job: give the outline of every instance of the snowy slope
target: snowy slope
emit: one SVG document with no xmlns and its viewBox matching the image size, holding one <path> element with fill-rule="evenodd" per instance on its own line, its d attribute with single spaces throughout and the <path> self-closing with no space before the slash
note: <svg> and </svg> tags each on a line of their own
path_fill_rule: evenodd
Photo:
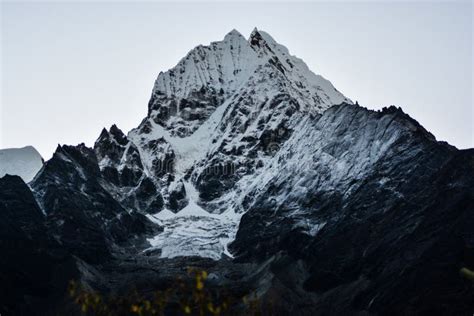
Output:
<svg viewBox="0 0 474 316">
<path fill-rule="evenodd" d="M 170 97 L 172 96 L 182 98 L 188 97 L 192 92 L 201 89 L 202 86 L 211 87 L 216 91 L 223 90 L 224 94 L 229 95 L 233 93 L 252 73 L 259 62 L 256 53 L 251 47 L 245 38 L 236 30 L 233 30 L 225 36 L 224 40 L 212 43 L 208 46 L 199 45 L 191 51 L 172 69 L 160 74 L 155 83 L 154 92 L 160 91 Z"/>
<path fill-rule="evenodd" d="M 148 111 L 150 118 L 168 130 L 172 136 L 186 137 L 193 133 L 214 111 L 218 106 L 232 99 L 239 99 L 246 96 L 253 96 L 259 99 L 271 98 L 280 94 L 286 94 L 297 102 L 303 111 L 320 113 L 332 105 L 351 101 L 334 88 L 332 84 L 322 77 L 313 73 L 301 59 L 291 55 L 286 47 L 278 43 L 267 33 L 255 29 L 247 40 L 240 33 L 234 30 L 227 34 L 223 41 L 213 42 L 207 46 L 200 45 L 192 50 L 173 68 L 158 75 L 153 89 Z"/>
<path fill-rule="evenodd" d="M 302 60 L 290 54 L 286 47 L 278 43 L 266 32 L 260 31 L 255 28 L 247 41 L 236 29 L 229 32 L 222 41 L 213 42 L 208 46 L 199 45 L 191 51 L 172 69 L 160 74 L 156 80 L 153 93 L 161 92 L 170 97 L 186 98 L 192 93 L 199 90 L 203 87 L 210 88 L 216 91 L 222 90 L 226 96 L 230 96 L 258 72 L 261 67 L 269 63 L 274 65 L 287 76 L 294 89 L 300 91 L 304 97 L 310 98 L 317 95 L 319 102 L 328 105 L 337 104 L 350 101 L 334 88 L 330 82 L 319 75 L 314 74 Z"/>
<path fill-rule="evenodd" d="M 159 248 L 163 257 L 198 255 L 218 259 L 222 253 L 228 253 L 226 246 L 234 237 L 244 209 L 243 200 L 250 188 L 263 186 L 268 175 L 263 175 L 259 168 L 271 166 L 275 154 L 291 134 L 299 122 L 310 115 L 317 115 L 333 105 L 351 101 L 335 89 L 329 81 L 313 73 L 302 60 L 290 54 L 287 48 L 276 42 L 268 33 L 255 29 L 246 40 L 236 29 L 227 34 L 222 41 L 214 42 L 207 46 L 200 45 L 192 50 L 172 69 L 158 75 L 153 89 L 148 115 L 138 127 L 130 132 L 127 137 L 139 150 L 143 165 L 149 176 L 160 175 L 156 182 L 165 201 L 165 207 L 150 216 L 166 228 L 163 233 L 150 240 L 153 249 Z M 167 206 L 176 187 L 181 187 L 177 209 L 172 210 Z M 155 166 L 163 167 L 164 155 L 167 151 L 172 159 L 160 173 Z M 166 147 L 153 145 L 158 139 Z"/>
<path fill-rule="evenodd" d="M 7 174 L 20 176 L 25 182 L 30 182 L 41 168 L 43 164 L 43 160 L 40 154 L 33 146 L 27 146 L 22 148 L 18 148 L 0 149 L 0 178 Z"/>
<path fill-rule="evenodd" d="M 105 186 L 129 211 L 138 210 L 163 227 L 164 231 L 150 240 L 153 249 L 161 249 L 162 257 L 201 256 L 217 259 L 225 252 L 228 256 L 227 243 L 233 240 L 242 215 L 246 210 L 245 201 L 249 193 L 264 187 L 270 176 L 267 171 L 281 159 L 277 154 L 294 132 L 301 132 L 301 122 L 319 115 L 333 105 L 352 102 L 333 87 L 329 81 L 311 71 L 301 59 L 291 55 L 286 47 L 276 42 L 268 33 L 255 29 L 246 40 L 236 29 L 228 33 L 222 41 L 213 42 L 207 46 L 200 45 L 192 50 L 173 68 L 158 75 L 153 88 L 146 118 L 125 136 L 116 126 L 102 132 L 94 147 L 102 174 L 108 180 Z"/>
<path fill-rule="evenodd" d="M 439 314 L 471 315 L 473 290 L 462 271 L 474 269 L 474 180 L 473 149 L 460 151 L 436 139 L 417 122 L 394 106 L 378 111 L 371 111 L 351 102 L 322 77 L 310 71 L 306 65 L 264 31 L 254 30 L 247 40 L 235 30 L 225 36 L 224 40 L 195 48 L 172 69 L 157 76 L 146 115 L 139 126 L 124 134 L 116 125 L 102 131 L 93 149 L 81 144 L 77 146 L 60 146 L 27 187 L 17 176 L 0 178 L 0 214 L 6 237 L 17 243 L 20 231 L 38 223 L 33 214 L 43 211 L 46 234 L 59 243 L 52 246 L 55 262 L 66 262 L 60 254 L 71 254 L 78 267 L 69 269 L 80 283 L 100 294 L 127 295 L 132 287 L 142 297 L 178 278 L 191 281 L 187 265 L 210 272 L 206 287 L 210 294 L 230 290 L 231 298 L 252 297 L 263 305 L 262 312 L 276 311 L 282 315 L 370 315 Z M 8 265 L 19 268 L 3 275 L 14 284 L 23 274 L 17 262 L 37 262 L 37 242 L 19 256 L 6 256 Z M 32 282 L 41 289 L 40 297 L 51 296 L 43 282 Z M 19 291 L 20 300 L 10 306 L 24 306 L 25 299 L 34 302 Z M 45 279 L 41 271 L 34 270 L 31 275 Z M 235 315 L 249 313 L 237 307 Z M 8 163 L 22 161 L 14 156 Z"/>
</svg>

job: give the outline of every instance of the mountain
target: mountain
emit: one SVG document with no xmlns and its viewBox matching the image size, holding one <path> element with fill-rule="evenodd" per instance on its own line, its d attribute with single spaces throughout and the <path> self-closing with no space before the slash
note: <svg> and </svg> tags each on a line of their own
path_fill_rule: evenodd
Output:
<svg viewBox="0 0 474 316">
<path fill-rule="evenodd" d="M 79 276 L 73 257 L 47 231 L 47 220 L 36 202 L 32 193 L 23 180 L 18 176 L 7 175 L 0 179 L 0 250 L 1 254 L 0 267 L 0 312 L 5 315 L 14 315 L 53 314 L 56 309 L 57 302 L 62 300 L 64 296 L 64 290 L 67 286 L 69 281 Z"/>
<path fill-rule="evenodd" d="M 41 156 L 35 148 L 31 146 L 20 148 L 16 148 L 0 149 L 0 178 L 7 174 L 20 176 L 26 183 L 32 180 L 36 174 L 41 168 L 43 164 L 43 160 Z"/>
<path fill-rule="evenodd" d="M 8 314 L 40 310 L 48 314 L 60 313 L 80 314 L 81 309 L 99 314 L 98 305 L 80 299 L 102 295 L 98 302 L 109 302 L 114 314 L 127 315 L 132 311 L 151 312 L 152 301 L 167 314 L 200 314 L 200 309 L 216 314 L 216 305 L 180 306 L 191 298 L 206 295 L 226 303 L 225 313 L 238 315 L 252 313 L 284 315 L 415 315 L 426 314 L 473 315 L 474 228 L 474 150 L 460 150 L 436 139 L 415 120 L 394 105 L 375 112 L 353 103 L 265 32 L 255 29 L 247 39 L 234 29 L 220 41 L 194 48 L 174 68 L 159 74 L 153 87 L 147 114 L 139 126 L 126 133 L 115 125 L 102 130 L 92 149 L 85 146 L 59 146 L 28 186 L 17 177 L 3 177 L 0 182 L 8 191 L 0 192 L 0 214 L 13 230 L 1 227 L 5 238 L 26 240 L 29 245 L 1 271 L 14 283 L 26 263 L 37 255 L 32 249 L 38 241 L 44 250 L 45 270 L 30 270 L 28 280 L 50 275 L 46 267 L 66 267 L 52 290 L 48 286 L 48 277 L 34 281 L 54 297 L 58 297 L 66 279 L 75 280 L 86 292 L 72 300 L 66 295 L 52 303 L 35 290 L 27 297 L 15 294 L 4 299 L 0 313 Z M 169 293 L 166 306 L 156 296 L 160 293 Z M 186 291 L 186 284 L 197 287 L 199 296 Z M 196 278 L 190 271 L 207 271 Z M 181 290 L 173 293 L 177 283 Z"/>
</svg>

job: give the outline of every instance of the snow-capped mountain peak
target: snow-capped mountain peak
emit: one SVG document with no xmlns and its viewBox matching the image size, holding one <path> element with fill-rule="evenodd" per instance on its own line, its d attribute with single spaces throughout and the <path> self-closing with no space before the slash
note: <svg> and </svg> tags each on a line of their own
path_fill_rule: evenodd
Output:
<svg viewBox="0 0 474 316">
<path fill-rule="evenodd" d="M 255 52 L 251 49 L 245 38 L 237 30 L 233 30 L 225 36 L 223 40 L 210 43 L 208 46 L 199 45 L 192 50 L 173 68 L 163 73 L 160 73 L 155 83 L 153 91 L 155 94 L 160 92 L 170 97 L 186 98 L 194 92 L 199 91 L 202 87 L 219 92 L 222 90 L 224 94 L 231 94 L 251 71 L 255 67 L 254 62 L 256 58 Z"/>
<path fill-rule="evenodd" d="M 7 174 L 20 176 L 25 182 L 31 181 L 41 168 L 43 165 L 43 159 L 39 153 L 33 146 L 27 146 L 22 148 L 16 148 L 0 149 L 0 178 Z"/>
<path fill-rule="evenodd" d="M 273 46 L 279 45 L 269 34 L 256 28 L 254 28 L 248 39 L 249 44 L 256 50 L 266 48 L 270 50 L 271 50 L 272 45 Z M 279 46 L 283 47 L 288 53 L 288 49 L 282 45 Z"/>
<path fill-rule="evenodd" d="M 195 281 L 186 266 L 209 272 L 205 290 L 211 300 L 225 290 L 225 298 L 238 303 L 220 311 L 245 316 L 250 310 L 279 315 L 332 315 L 439 314 L 472 315 L 474 288 L 469 285 L 474 269 L 474 150 L 459 150 L 437 140 L 398 107 L 372 111 L 353 104 L 323 78 L 309 70 L 307 65 L 266 33 L 255 29 L 247 40 L 234 29 L 221 41 L 194 48 L 172 69 L 158 75 L 148 107 L 148 113 L 139 126 L 124 134 L 116 125 L 102 131 L 93 148 L 62 145 L 27 186 L 18 176 L 1 177 L 7 167 L 29 171 L 39 167 L 40 156 L 33 148 L 0 151 L 0 278 L 4 284 L 34 284 L 36 289 L 7 286 L 12 295 L 0 295 L 0 314 L 54 314 L 76 309 L 69 294 L 61 294 L 71 279 L 77 280 L 78 293 L 104 294 L 104 304 L 132 296 L 131 305 L 149 297 L 177 279 L 183 286 Z M 179 314 L 189 292 L 183 288 L 183 298 L 170 296 L 170 304 L 158 306 L 166 314 Z M 128 301 L 124 299 L 119 311 L 109 310 L 112 314 L 128 313 Z M 258 305 L 244 306 L 240 298 L 253 297 Z M 90 313 L 102 310 L 86 304 Z"/>
<path fill-rule="evenodd" d="M 174 68 L 159 74 L 155 82 L 149 106 L 149 116 L 158 124 L 171 131 L 172 135 L 183 137 L 191 135 L 217 108 L 227 100 L 243 98 L 244 95 L 270 99 L 277 95 L 286 94 L 297 102 L 301 111 L 320 113 L 332 105 L 352 102 L 333 87 L 331 83 L 319 75 L 314 74 L 302 60 L 290 54 L 286 47 L 278 43 L 266 32 L 255 29 L 247 40 L 238 31 L 232 30 L 220 41 L 213 42 L 206 46 L 200 45 L 191 50 Z"/>
<path fill-rule="evenodd" d="M 232 38 L 237 38 L 245 40 L 245 38 L 238 30 L 234 29 L 233 28 L 230 32 L 225 35 L 224 40 L 224 41 L 228 41 L 234 39 Z"/>
<path fill-rule="evenodd" d="M 351 102 L 335 89 L 330 82 L 311 72 L 303 61 L 291 55 L 286 47 L 278 43 L 266 32 L 255 29 L 247 40 L 236 29 L 226 34 L 223 40 L 195 47 L 173 68 L 157 76 L 148 108 L 148 114 L 141 124 L 126 135 L 115 125 L 103 130 L 94 146 L 95 164 L 94 171 L 101 174 L 99 182 L 121 206 L 129 212 L 138 211 L 160 225 L 170 227 L 150 240 L 153 249 L 160 248 L 164 257 L 196 255 L 218 259 L 224 253 L 228 255 L 227 244 L 234 239 L 240 219 L 248 206 L 248 195 L 256 196 L 271 178 L 269 170 L 279 168 L 286 151 L 278 154 L 281 148 L 294 148 L 285 143 L 299 130 L 302 122 L 306 122 L 337 103 Z M 201 238 L 195 238 L 198 230 Z"/>
<path fill-rule="evenodd" d="M 273 156 L 292 134 L 299 122 L 314 114 L 318 114 L 338 103 L 352 103 L 334 88 L 330 82 L 310 71 L 302 60 L 290 54 L 288 49 L 272 38 L 268 33 L 255 29 L 247 40 L 236 29 L 227 33 L 222 41 L 211 42 L 208 46 L 200 45 L 191 50 L 175 67 L 158 75 L 149 104 L 148 115 L 137 128 L 127 135 L 128 145 L 112 146 L 121 158 L 111 159 L 107 156 L 108 142 L 104 141 L 96 146 L 99 158 L 104 157 L 100 162 L 102 169 L 127 180 L 131 170 L 137 170 L 134 183 L 139 183 L 135 189 L 127 188 L 128 200 L 137 201 L 134 197 L 146 179 L 150 178 L 158 195 L 163 198 L 160 208 L 153 209 L 151 201 L 142 208 L 162 220 L 164 215 L 175 229 L 170 235 L 158 235 L 154 245 L 172 245 L 173 251 L 164 251 L 172 256 L 181 255 L 179 244 L 193 244 L 193 253 L 218 258 L 225 250 L 227 241 L 232 240 L 243 209 L 242 200 L 252 187 L 259 187 L 265 183 L 265 178 L 254 175 L 275 163 Z M 192 210 L 191 214 L 199 214 L 201 227 L 220 227 L 211 231 L 201 246 L 188 242 L 196 237 L 185 232 L 185 228 L 194 227 L 193 220 L 185 216 L 169 217 L 169 212 L 180 214 Z M 138 161 L 122 158 L 127 155 L 126 148 L 137 148 L 133 152 Z M 176 244 L 174 234 L 182 237 Z M 121 192 L 121 188 L 114 188 L 115 192 Z"/>
<path fill-rule="evenodd" d="M 253 49 L 257 52 L 260 58 L 268 58 L 268 62 L 284 74 L 293 87 L 301 96 L 307 102 L 311 103 L 313 102 L 321 106 L 318 111 L 321 112 L 331 105 L 343 103 L 352 103 L 352 101 L 343 95 L 327 80 L 321 76 L 316 74 L 310 70 L 304 61 L 297 57 L 290 54 L 288 48 L 276 42 L 270 34 L 255 28 L 251 34 L 248 40 Z"/>
</svg>

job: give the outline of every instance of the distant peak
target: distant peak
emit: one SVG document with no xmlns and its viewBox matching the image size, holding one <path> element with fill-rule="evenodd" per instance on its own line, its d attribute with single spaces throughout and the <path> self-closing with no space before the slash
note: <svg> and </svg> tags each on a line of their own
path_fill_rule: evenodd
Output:
<svg viewBox="0 0 474 316">
<path fill-rule="evenodd" d="M 338 104 L 347 99 L 334 89 L 331 83 L 310 71 L 306 64 L 298 58 L 290 54 L 288 49 L 274 40 L 269 34 L 255 27 L 248 38 L 244 37 L 235 28 L 226 34 L 224 40 L 212 42 L 207 46 L 198 46 L 192 50 L 173 68 L 165 72 L 161 72 L 156 79 L 149 105 L 149 114 L 153 110 L 161 111 L 162 102 L 164 97 L 188 98 L 198 91 L 218 91 L 220 97 L 225 98 L 231 96 L 243 85 L 255 79 L 255 75 L 262 75 L 260 66 L 269 64 L 280 73 L 284 74 L 295 90 L 304 95 L 305 102 L 329 105 Z"/>
<path fill-rule="evenodd" d="M 259 30 L 255 27 L 250 35 L 249 40 L 248 40 L 252 46 L 260 46 L 260 47 L 264 46 L 264 44 L 276 45 L 277 44 L 273 37 L 266 32 L 261 30 Z"/>
<path fill-rule="evenodd" d="M 257 27 L 254 27 L 254 28 L 251 33 L 250 36 L 250 38 L 254 36 L 254 35 L 258 33 L 258 31 Z"/>
<path fill-rule="evenodd" d="M 249 37 L 249 41 L 251 45 L 257 44 L 260 40 L 264 40 L 263 39 L 257 28 L 255 27 L 251 33 Z"/>
<path fill-rule="evenodd" d="M 101 132 L 99 138 L 109 137 L 108 136 L 109 134 L 107 129 L 104 127 Z"/>
<path fill-rule="evenodd" d="M 7 174 L 20 176 L 25 182 L 31 181 L 36 174 L 41 168 L 44 161 L 39 152 L 32 146 L 28 146 L 21 148 L 12 148 L 0 149 L 0 179 Z"/>
<path fill-rule="evenodd" d="M 258 36 L 254 36 L 249 39 L 249 42 L 251 46 L 255 48 L 256 47 L 262 47 L 266 44 L 262 37 L 261 37 L 257 32 Z"/>
<path fill-rule="evenodd" d="M 236 38 L 234 37 L 241 38 L 239 37 L 243 38 L 243 36 L 240 32 L 235 29 L 232 29 L 230 32 L 225 35 L 224 40 L 227 40 L 231 38 Z"/>
<path fill-rule="evenodd" d="M 129 142 L 128 141 L 125 135 L 122 131 L 122 130 L 117 127 L 114 123 L 109 129 L 103 128 L 99 137 L 96 141 L 96 144 L 105 141 L 109 141 L 114 140 L 118 143 L 124 145 Z"/>
<path fill-rule="evenodd" d="M 109 132 L 112 138 L 116 140 L 119 144 L 124 145 L 125 145 L 129 142 L 128 141 L 125 135 L 122 131 L 122 130 L 118 128 L 115 124 L 113 124 L 110 129 Z"/>
<path fill-rule="evenodd" d="M 116 124 L 113 124 L 110 128 L 110 133 L 114 134 L 123 135 L 123 132 L 118 128 Z"/>
<path fill-rule="evenodd" d="M 268 33 L 264 31 L 260 30 L 258 32 L 263 39 L 268 43 L 272 43 L 276 44 L 277 43 L 273 37 Z"/>
</svg>

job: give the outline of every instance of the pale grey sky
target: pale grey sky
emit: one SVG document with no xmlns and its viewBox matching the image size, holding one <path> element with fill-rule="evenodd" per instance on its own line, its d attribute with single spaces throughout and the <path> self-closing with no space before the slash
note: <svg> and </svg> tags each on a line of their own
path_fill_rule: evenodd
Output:
<svg viewBox="0 0 474 316">
<path fill-rule="evenodd" d="M 472 1 L 440 2 L 339 2 L 335 3 L 317 2 L 209 3 L 110 2 L 29 2 L 23 3 L 1 2 L 1 63 L 0 148 L 34 145 L 46 159 L 50 157 L 57 144 L 75 144 L 83 142 L 91 146 L 103 128 L 115 123 L 126 132 L 137 125 L 145 116 L 153 83 L 158 73 L 172 67 L 194 46 L 220 40 L 234 27 L 247 37 L 255 26 L 269 33 L 279 42 L 288 47 L 291 53 L 303 59 L 313 71 L 328 79 L 346 96 L 366 107 L 376 109 L 393 104 L 400 106 L 436 136 L 460 148 L 474 147 L 472 79 L 473 67 Z"/>
</svg>

